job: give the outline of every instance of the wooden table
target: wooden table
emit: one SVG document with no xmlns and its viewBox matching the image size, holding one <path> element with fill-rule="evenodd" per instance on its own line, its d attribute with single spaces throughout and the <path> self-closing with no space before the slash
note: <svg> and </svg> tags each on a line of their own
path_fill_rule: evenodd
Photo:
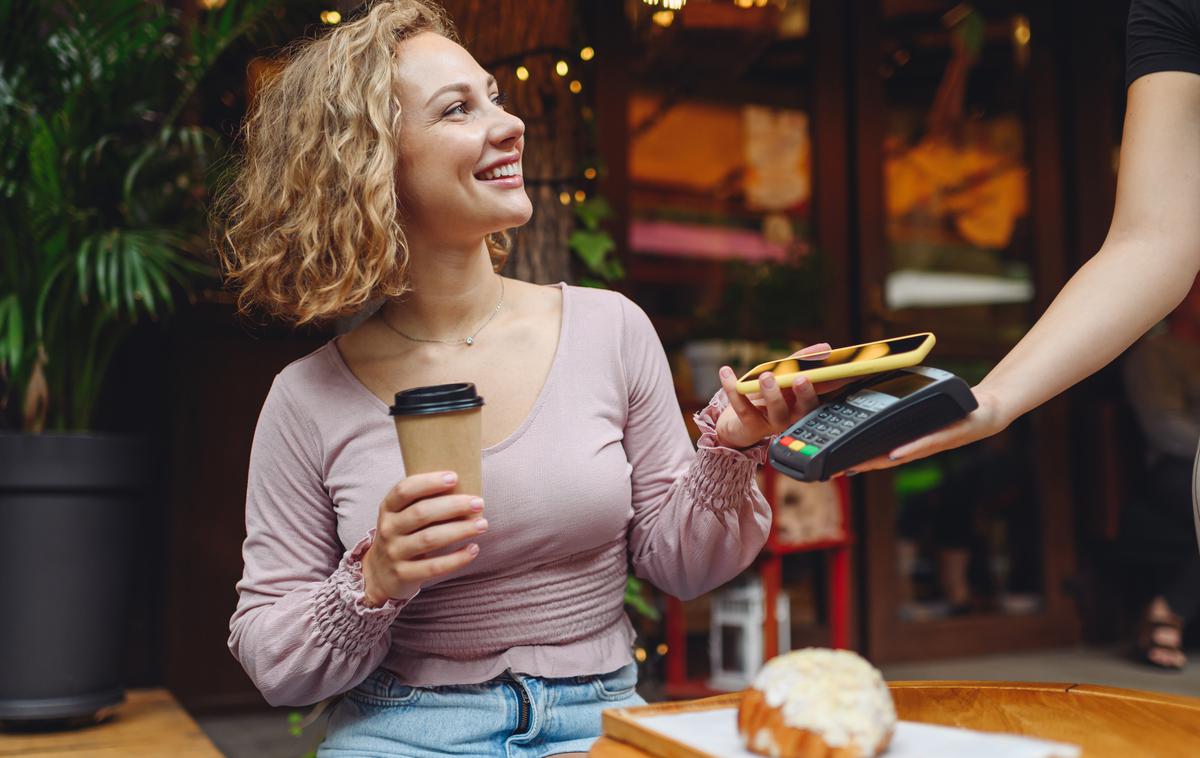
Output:
<svg viewBox="0 0 1200 758">
<path fill-rule="evenodd" d="M 889 683 L 899 717 L 904 720 L 1020 734 L 1082 745 L 1084 758 L 1197 758 L 1200 754 L 1200 699 L 1091 685 L 1043 683 L 925 681 Z M 607 737 L 598 741 L 589 755 L 599 758 L 645 758 L 649 754 Z M 735 706 L 741 698 L 740 692 L 692 702 Z M 686 703 L 671 703 L 663 706 L 686 708 Z"/>
<path fill-rule="evenodd" d="M 144 756 L 180 758 L 221 758 L 221 754 L 193 720 L 166 690 L 159 689 L 127 690 L 127 699 L 108 720 L 96 725 L 72 730 L 47 733 L 14 733 L 0 732 L 0 756 L 22 756 L 78 758 L 83 755 L 92 758 L 134 758 Z"/>
</svg>

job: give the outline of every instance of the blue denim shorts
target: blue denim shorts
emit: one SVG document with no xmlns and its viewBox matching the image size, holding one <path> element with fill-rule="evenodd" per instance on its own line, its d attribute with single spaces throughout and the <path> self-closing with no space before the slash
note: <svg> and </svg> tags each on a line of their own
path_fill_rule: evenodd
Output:
<svg viewBox="0 0 1200 758">
<path fill-rule="evenodd" d="M 394 676 L 381 667 L 336 703 L 332 710 L 325 739 L 317 751 L 318 758 L 396 756 L 407 758 L 431 758 L 452 755 L 485 758 L 536 758 L 571 752 L 587 752 L 601 733 L 601 710 L 646 704 L 636 691 L 637 663 L 632 663 L 607 674 L 561 678 L 539 678 L 509 671 L 481 684 L 414 688 L 399 683 Z"/>
</svg>

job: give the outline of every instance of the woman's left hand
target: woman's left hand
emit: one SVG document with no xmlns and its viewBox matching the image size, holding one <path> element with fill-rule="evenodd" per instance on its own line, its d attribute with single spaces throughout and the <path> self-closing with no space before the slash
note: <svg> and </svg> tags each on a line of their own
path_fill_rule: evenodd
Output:
<svg viewBox="0 0 1200 758">
<path fill-rule="evenodd" d="M 819 405 L 817 389 L 827 391 L 846 382 L 823 383 L 816 389 L 805 377 L 797 377 L 791 388 L 780 388 L 771 372 L 764 373 L 759 379 L 765 405 L 759 406 L 751 402 L 750 398 L 736 391 L 737 379 L 731 368 L 724 365 L 719 373 L 723 389 L 730 404 L 721 414 L 717 422 L 716 432 L 721 445 L 739 449 L 751 446 L 763 438 L 779 434 Z M 801 354 L 827 353 L 831 348 L 826 342 L 807 347 Z"/>
</svg>

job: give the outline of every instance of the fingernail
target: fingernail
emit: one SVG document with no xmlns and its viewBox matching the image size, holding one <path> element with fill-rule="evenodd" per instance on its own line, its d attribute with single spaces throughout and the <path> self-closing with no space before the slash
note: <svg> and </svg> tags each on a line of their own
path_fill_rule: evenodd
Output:
<svg viewBox="0 0 1200 758">
<path fill-rule="evenodd" d="M 486 519 L 480 518 L 475 521 L 474 525 L 477 530 L 481 532 L 485 531 L 488 527 L 488 523 Z"/>
<path fill-rule="evenodd" d="M 850 470 L 844 473 L 846 477 L 851 477 L 855 476 L 859 474 L 859 472 L 855 470 Z"/>
<path fill-rule="evenodd" d="M 904 457 L 901 455 L 893 454 L 889 454 L 887 458 L 891 461 L 897 461 Z"/>
<path fill-rule="evenodd" d="M 447 472 L 443 474 L 443 480 L 445 484 L 450 485 L 457 483 L 457 474 L 454 472 Z"/>
<path fill-rule="evenodd" d="M 471 510 L 477 512 L 482 510 L 484 506 L 484 501 L 480 498 L 475 498 L 470 501 L 470 506 Z"/>
<path fill-rule="evenodd" d="M 477 555 L 479 552 L 479 547 L 476 543 L 471 543 L 468 547 L 469 554 L 473 555 Z"/>
<path fill-rule="evenodd" d="M 774 377 L 770 372 L 763 374 L 760 380 L 762 385 L 769 388 L 775 387 L 776 382 Z"/>
<path fill-rule="evenodd" d="M 719 373 L 721 377 L 726 378 L 730 378 L 733 376 L 733 372 L 731 368 L 727 366 L 720 368 Z"/>
</svg>

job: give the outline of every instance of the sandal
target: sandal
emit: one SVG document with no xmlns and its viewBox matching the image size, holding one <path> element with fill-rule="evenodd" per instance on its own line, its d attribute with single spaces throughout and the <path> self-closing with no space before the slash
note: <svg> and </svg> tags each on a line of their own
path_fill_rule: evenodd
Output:
<svg viewBox="0 0 1200 758">
<path fill-rule="evenodd" d="M 1143 621 L 1137 637 L 1135 659 L 1139 662 L 1165 671 L 1178 672 L 1182 670 L 1186 661 L 1179 643 L 1182 639 L 1183 621 L 1172 613 L 1166 618 L 1151 618 L 1148 612 Z M 1170 630 L 1175 633 L 1176 645 L 1164 644 L 1158 634 L 1164 630 Z M 1156 658 L 1156 652 L 1165 651 L 1178 661 L 1178 663 L 1169 663 Z"/>
</svg>

